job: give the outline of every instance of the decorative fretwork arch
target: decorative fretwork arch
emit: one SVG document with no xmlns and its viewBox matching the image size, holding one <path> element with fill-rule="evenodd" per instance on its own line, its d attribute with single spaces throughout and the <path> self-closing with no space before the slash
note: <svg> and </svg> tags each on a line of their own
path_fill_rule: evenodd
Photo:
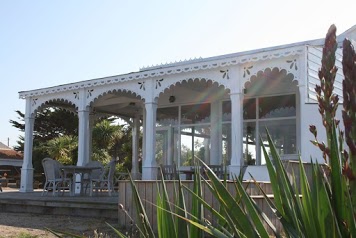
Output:
<svg viewBox="0 0 356 238">
<path fill-rule="evenodd" d="M 301 67 L 300 65 L 300 61 L 298 57 L 294 57 L 296 58 L 282 58 L 277 60 L 271 61 L 265 61 L 253 64 L 254 63 L 251 63 L 245 64 L 241 66 L 241 73 L 240 77 L 242 80 L 242 85 L 244 85 L 249 81 L 255 77 L 258 77 L 264 74 L 262 73 L 265 72 L 268 74 L 268 70 L 275 72 L 275 70 L 283 71 L 284 70 L 287 76 L 288 75 L 293 75 L 293 81 L 299 81 L 299 76 Z"/>
<path fill-rule="evenodd" d="M 291 73 L 284 69 L 281 69 L 277 67 L 272 68 L 267 68 L 263 70 L 256 72 L 256 74 L 249 77 L 249 80 L 244 82 L 243 87 L 244 91 L 252 95 L 261 94 L 261 91 L 269 92 L 267 91 L 275 92 L 296 91 L 298 83 L 295 76 Z"/>
<path fill-rule="evenodd" d="M 64 109 L 70 112 L 75 113 L 78 107 L 75 103 L 69 100 L 64 98 L 60 98 L 42 99 L 43 100 L 39 99 L 35 98 L 34 100 L 33 98 L 31 103 L 32 105 L 30 114 L 34 116 L 36 113 L 37 112 L 45 108 L 50 107 L 57 107 L 63 109 Z"/>
<path fill-rule="evenodd" d="M 108 89 L 108 90 L 101 93 L 101 94 L 94 96 L 96 97 L 91 98 L 90 103 L 89 100 L 87 106 L 90 106 L 98 100 L 106 95 L 110 94 L 111 93 L 121 93 L 119 92 L 131 94 L 135 97 L 142 100 L 141 96 L 130 90 L 122 89 Z"/>
<path fill-rule="evenodd" d="M 231 90 L 225 85 L 227 84 L 222 84 L 221 82 L 213 80 L 209 78 L 186 78 L 178 81 L 173 82 L 175 83 L 170 84 L 170 86 L 165 88 L 162 92 L 161 90 L 159 94 L 156 98 L 155 96 L 155 100 L 156 100 L 169 90 L 171 90 L 175 87 L 182 84 L 187 83 L 187 84 L 192 83 L 196 81 L 204 83 L 211 83 L 211 86 L 216 88 L 223 87 L 225 91 L 226 90 Z"/>
<path fill-rule="evenodd" d="M 87 95 L 86 106 L 90 106 L 91 105 L 96 101 L 103 96 L 107 94 L 113 93 L 122 92 L 128 93 L 134 95 L 134 96 L 143 100 L 145 99 L 143 94 L 142 94 L 136 84 L 128 82 L 130 83 L 128 83 L 118 85 L 111 85 L 111 87 L 102 87 L 90 89 L 88 89 Z"/>
<path fill-rule="evenodd" d="M 188 82 L 186 83 L 192 82 L 197 80 L 200 81 L 212 82 L 213 84 L 217 84 L 217 87 L 222 86 L 226 89 L 230 89 L 230 81 L 231 79 L 229 75 L 229 68 L 219 68 L 217 69 L 209 70 L 201 72 L 192 72 L 187 75 L 188 76 L 176 75 L 168 78 L 164 78 L 160 81 L 157 81 L 154 90 L 153 98 L 158 98 L 162 93 L 171 88 L 175 86 L 184 82 Z"/>
</svg>

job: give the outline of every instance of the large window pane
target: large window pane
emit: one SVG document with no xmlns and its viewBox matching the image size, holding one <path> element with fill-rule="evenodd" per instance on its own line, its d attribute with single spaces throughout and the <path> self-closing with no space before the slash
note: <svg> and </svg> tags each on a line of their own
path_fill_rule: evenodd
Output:
<svg viewBox="0 0 356 238">
<path fill-rule="evenodd" d="M 156 134 L 156 160 L 158 164 L 165 164 L 169 165 L 175 163 L 176 160 L 177 162 L 177 151 L 176 153 L 178 146 L 178 132 L 177 128 L 171 127 L 164 127 L 166 128 L 161 128 L 157 129 Z"/>
<path fill-rule="evenodd" d="M 196 159 L 198 158 L 206 162 L 209 162 L 210 146 L 210 128 L 207 126 L 193 126 L 189 127 L 185 127 L 181 129 L 181 152 L 180 165 L 185 166 L 190 166 L 194 165 L 194 158 Z"/>
<path fill-rule="evenodd" d="M 222 154 L 223 164 L 230 165 L 231 163 L 231 127 L 231 123 L 227 123 L 222 125 Z"/>
<path fill-rule="evenodd" d="M 256 119 L 256 99 L 254 98 L 250 98 L 252 99 L 244 99 L 243 102 L 243 119 Z"/>
<path fill-rule="evenodd" d="M 259 118 L 263 119 L 264 118 L 268 118 L 289 117 L 296 116 L 296 104 L 295 95 L 282 95 L 284 96 L 279 96 L 269 97 L 259 98 Z"/>
<path fill-rule="evenodd" d="M 255 128 L 256 123 L 254 122 L 246 122 L 248 123 L 244 123 L 243 132 L 243 150 L 244 164 L 247 165 L 255 165 L 256 163 L 256 126 Z"/>
<path fill-rule="evenodd" d="M 156 125 L 157 127 L 161 126 L 178 125 L 178 117 L 179 108 L 177 107 L 168 107 L 166 108 L 158 108 L 157 110 L 157 114 Z"/>
<path fill-rule="evenodd" d="M 181 120 L 181 124 L 192 124 L 205 123 L 209 123 L 210 121 L 210 105 L 211 104 L 208 103 L 204 104 L 199 104 L 182 106 L 181 109 L 181 115 L 182 119 Z"/>
<path fill-rule="evenodd" d="M 222 103 L 222 121 L 231 121 L 231 101 L 225 101 L 223 102 Z"/>
<path fill-rule="evenodd" d="M 270 151 L 268 145 L 266 129 L 267 128 L 276 147 L 277 151 L 280 155 L 289 154 L 296 154 L 296 119 L 288 119 L 286 120 L 276 120 L 270 121 L 260 122 L 260 134 L 262 138 L 263 144 L 265 145 L 268 152 Z M 261 164 L 265 164 L 265 158 L 262 152 L 261 155 Z"/>
<path fill-rule="evenodd" d="M 167 141 L 168 143 L 167 132 L 166 130 L 159 131 L 161 130 L 157 130 L 156 133 L 156 158 L 157 164 L 166 164 L 167 158 L 168 146 Z"/>
</svg>

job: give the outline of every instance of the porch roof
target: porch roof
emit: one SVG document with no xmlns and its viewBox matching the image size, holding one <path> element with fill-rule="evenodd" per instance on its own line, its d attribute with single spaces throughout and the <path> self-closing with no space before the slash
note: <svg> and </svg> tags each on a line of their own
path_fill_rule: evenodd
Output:
<svg viewBox="0 0 356 238">
<path fill-rule="evenodd" d="M 186 72 L 208 69 L 224 66 L 243 64 L 250 62 L 254 62 L 267 59 L 271 59 L 301 53 L 303 50 L 303 46 L 309 45 L 318 47 L 323 45 L 324 41 L 324 37 L 320 39 L 310 40 L 271 47 L 252 50 L 204 58 L 200 58 L 153 66 L 141 68 L 139 71 L 123 74 L 88 80 L 65 84 L 49 87 L 19 92 L 19 97 L 23 99 L 30 97 L 61 92 L 69 90 L 76 90 L 82 88 L 89 88 L 95 86 L 115 83 L 139 79 L 144 79 L 148 78 L 161 77 L 165 75 L 176 74 Z M 355 25 L 338 36 L 339 45 L 345 37 L 354 36 L 350 38 L 356 37 L 356 25 Z"/>
<path fill-rule="evenodd" d="M 171 63 L 148 67 L 142 67 L 139 71 L 123 74 L 88 80 L 54 86 L 26 91 L 19 91 L 19 97 L 23 99 L 29 97 L 60 92 L 68 90 L 73 90 L 81 88 L 93 87 L 94 86 L 138 79 L 142 79 L 162 76 L 167 75 L 212 68 L 223 66 L 242 64 L 250 62 L 253 62 L 265 59 L 277 58 L 295 54 L 301 52 L 300 46 L 311 44 L 316 45 L 322 44 L 322 39 L 307 41 L 284 45 L 241 52 L 217 56 L 205 58 L 194 59 Z"/>
</svg>

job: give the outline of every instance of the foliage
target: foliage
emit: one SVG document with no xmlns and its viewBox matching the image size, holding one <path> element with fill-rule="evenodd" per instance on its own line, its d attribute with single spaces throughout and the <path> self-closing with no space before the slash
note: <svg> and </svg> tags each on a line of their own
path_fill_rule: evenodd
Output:
<svg viewBox="0 0 356 238">
<path fill-rule="evenodd" d="M 63 136 L 54 138 L 45 143 L 45 147 L 47 152 L 50 157 L 56 160 L 57 160 L 63 164 L 71 164 L 74 153 L 72 152 L 76 150 L 78 145 L 77 141 L 78 141 L 77 137 L 65 135 Z"/>
<path fill-rule="evenodd" d="M 73 137 L 77 136 L 78 132 L 78 121 L 77 116 L 73 113 L 67 110 L 55 107 L 49 107 L 35 113 L 35 117 L 33 137 L 33 153 L 32 157 L 34 170 L 38 173 L 42 172 L 43 170 L 41 162 L 42 159 L 49 156 L 46 143 L 50 140 L 64 135 Z M 25 114 L 20 111 L 16 111 L 18 116 L 17 120 L 9 120 L 13 127 L 18 128 L 21 132 L 25 132 Z M 18 145 L 14 147 L 15 150 L 23 152 L 24 150 L 24 137 L 20 136 L 18 142 L 17 140 Z M 77 162 L 77 155 L 74 153 L 72 153 L 72 159 Z"/>
<path fill-rule="evenodd" d="M 20 238 L 38 238 L 38 236 L 36 235 L 32 235 L 28 233 L 24 232 L 21 232 L 20 234 L 15 237 Z"/>
<path fill-rule="evenodd" d="M 55 107 L 49 107 L 37 112 L 35 116 L 34 131 L 33 135 L 34 137 L 34 141 L 45 142 L 51 139 L 58 137 L 62 135 L 69 135 L 76 136 L 78 133 L 78 121 L 77 116 L 73 113 L 67 110 Z M 24 120 L 25 116 L 21 111 L 15 111 L 18 115 L 18 121 L 14 120 L 10 120 L 11 125 L 23 132 L 25 131 L 25 124 Z M 19 145 L 15 149 L 19 151 L 23 151 L 23 146 L 24 138 L 20 137 L 18 143 Z"/>
<path fill-rule="evenodd" d="M 35 117 L 33 137 L 33 165 L 36 172 L 39 173 L 43 170 L 41 160 L 46 157 L 52 157 L 65 164 L 76 164 L 78 153 L 78 119 L 77 115 L 67 110 L 56 107 L 49 107 L 35 113 Z M 119 166 L 121 171 L 126 171 L 131 169 L 132 148 L 131 144 L 132 140 L 131 131 L 131 127 L 127 125 L 118 125 L 112 121 L 116 118 L 99 118 L 93 129 L 92 140 L 92 159 L 106 163 L 110 161 L 113 156 L 115 158 L 120 157 Z M 21 111 L 15 111 L 18 115 L 18 120 L 10 120 L 10 123 L 24 133 L 25 127 L 24 121 L 25 116 Z M 15 149 L 23 152 L 24 146 L 24 137 L 20 135 L 18 143 Z"/>
<path fill-rule="evenodd" d="M 295 176 L 290 180 L 275 146 L 267 130 L 269 152 L 263 144 L 263 149 L 273 192 L 273 200 L 260 188 L 266 201 L 276 217 L 282 223 L 283 231 L 276 229 L 269 218 L 261 210 L 254 200 L 247 193 L 240 179 L 234 177 L 234 189 L 233 193 L 227 189 L 225 181 L 221 181 L 207 165 L 202 162 L 208 176 L 208 180 L 204 179 L 196 168 L 193 189 L 183 186 L 180 180 L 176 180 L 174 203 L 168 196 L 165 180 L 158 182 L 157 205 L 157 222 L 158 237 L 202 237 L 206 234 L 216 237 L 269 237 L 269 228 L 276 237 L 356 237 L 356 222 L 355 218 L 356 190 L 356 103 L 355 99 L 356 87 L 356 59 L 354 50 L 350 41 L 344 40 L 343 65 L 345 79 L 343 83 L 344 106 L 343 111 L 343 119 L 346 131 L 345 136 L 339 127 L 339 123 L 335 116 L 338 104 L 338 98 L 333 93 L 333 86 L 337 69 L 335 65 L 335 52 L 337 48 L 336 35 L 336 26 L 331 26 L 327 34 L 323 50 L 322 67 L 319 73 L 321 85 L 316 87 L 319 109 L 327 136 L 327 145 L 317 140 L 317 130 L 315 126 L 310 126 L 310 130 L 316 139 L 311 142 L 320 148 L 327 164 L 325 168 L 317 163 L 312 163 L 312 178 L 309 182 L 301 160 L 299 157 L 300 181 L 300 189 L 296 185 Z M 138 191 L 134 181 L 130 178 L 136 210 L 135 231 L 141 237 L 157 237 L 148 218 Z M 201 189 L 203 185 L 207 186 L 218 202 L 220 207 L 219 212 L 203 200 Z M 184 194 L 184 190 L 191 195 L 192 210 L 188 213 Z M 214 223 L 204 216 L 203 207 L 211 212 L 218 222 Z M 126 237 L 122 232 L 115 230 L 119 237 Z M 343 148 L 344 138 L 349 150 Z"/>
<path fill-rule="evenodd" d="M 350 184 L 353 208 L 354 208 L 354 214 L 356 214 L 356 151 L 356 104 L 355 97 L 356 99 L 356 54 L 352 44 L 348 39 L 343 42 L 343 72 L 345 78 L 343 82 L 343 99 L 344 99 L 342 115 L 345 128 L 345 141 L 349 148 L 348 152 L 343 150 L 344 159 L 343 160 L 343 172 L 346 176 Z"/>
<path fill-rule="evenodd" d="M 173 206 L 166 194 L 167 192 L 164 179 L 161 184 L 162 190 L 157 194 L 158 237 L 176 237 L 177 219 L 185 222 L 183 226 L 188 226 L 190 231 L 185 237 L 201 237 L 198 233 L 192 234 L 194 227 L 214 237 L 269 237 L 268 226 L 276 237 L 356 237 L 355 205 L 355 191 L 354 187 L 355 174 L 355 163 L 356 103 L 355 99 L 356 85 L 356 58 L 352 45 L 345 39 L 343 58 L 345 80 L 343 86 L 345 101 L 343 116 L 346 132 L 345 136 L 349 151 L 343 149 L 344 136 L 335 117 L 338 101 L 337 96 L 332 93 L 337 68 L 335 66 L 336 36 L 336 26 L 331 26 L 327 35 L 323 52 L 322 67 L 319 73 L 321 86 L 316 86 L 319 108 L 327 135 L 327 145 L 317 140 L 317 131 L 315 126 L 309 127 L 316 139 L 311 142 L 320 148 L 327 163 L 325 167 L 312 162 L 312 178 L 309 182 L 302 160 L 299 157 L 300 181 L 300 189 L 296 185 L 295 177 L 289 178 L 274 144 L 268 132 L 267 135 L 269 152 L 263 147 L 273 192 L 273 201 L 260 189 L 271 209 L 282 225 L 283 231 L 276 230 L 269 218 L 262 212 L 256 203 L 247 193 L 240 180 L 235 177 L 234 182 L 236 196 L 226 188 L 224 181 L 219 180 L 215 174 L 204 163 L 210 183 L 202 178 L 196 170 L 193 190 L 183 186 L 192 195 L 193 215 L 189 215 L 184 204 L 184 196 L 180 197 Z M 144 208 L 134 183 L 132 182 L 138 215 L 143 217 L 137 220 L 141 237 L 155 237 L 152 233 L 142 232 L 142 230 L 153 230 L 145 214 Z M 220 211 L 215 210 L 202 199 L 200 187 L 203 183 L 208 187 L 220 204 Z M 199 213 L 201 209 L 201 204 L 213 214 L 219 222 L 213 225 Z M 178 179 L 178 194 L 183 187 Z M 173 210 L 172 207 L 179 208 L 178 212 Z"/>
</svg>

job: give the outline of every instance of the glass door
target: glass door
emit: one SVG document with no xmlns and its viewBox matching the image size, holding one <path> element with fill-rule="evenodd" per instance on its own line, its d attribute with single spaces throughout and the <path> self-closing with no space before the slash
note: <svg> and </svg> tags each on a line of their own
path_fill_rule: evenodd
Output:
<svg viewBox="0 0 356 238">
<path fill-rule="evenodd" d="M 174 128 L 172 127 L 161 127 L 156 129 L 156 160 L 158 165 L 162 164 L 165 165 L 169 165 L 173 164 L 174 158 L 174 150 L 175 152 L 174 145 Z"/>
</svg>

